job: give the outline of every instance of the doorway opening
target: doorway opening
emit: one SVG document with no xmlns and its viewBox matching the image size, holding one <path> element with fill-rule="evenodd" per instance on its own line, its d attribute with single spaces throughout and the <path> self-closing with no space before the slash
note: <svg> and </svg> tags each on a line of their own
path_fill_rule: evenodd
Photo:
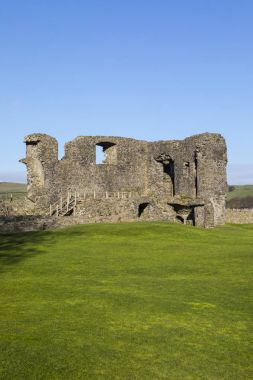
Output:
<svg viewBox="0 0 253 380">
<path fill-rule="evenodd" d="M 144 212 L 150 204 L 151 203 L 141 203 L 138 207 L 138 217 L 141 218 L 139 217 L 143 216 Z"/>
</svg>

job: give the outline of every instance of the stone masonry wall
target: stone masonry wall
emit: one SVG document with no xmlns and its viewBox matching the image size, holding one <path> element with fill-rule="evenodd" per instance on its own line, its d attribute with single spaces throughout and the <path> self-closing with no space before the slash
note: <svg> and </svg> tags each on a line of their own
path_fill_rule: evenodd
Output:
<svg viewBox="0 0 253 380">
<path fill-rule="evenodd" d="M 253 209 L 226 209 L 226 221 L 227 223 L 236 224 L 253 224 Z"/>
<path fill-rule="evenodd" d="M 103 200 L 86 202 L 82 209 L 91 217 L 89 221 L 101 219 L 101 212 L 107 221 L 106 213 L 110 214 L 111 219 L 122 213 L 126 221 L 138 217 L 141 209 L 141 218 L 145 214 L 147 219 L 153 220 L 176 219 L 184 223 L 190 222 L 195 225 L 210 227 L 225 223 L 225 196 L 227 188 L 226 175 L 227 153 L 225 140 L 221 135 L 205 133 L 180 140 L 150 142 L 111 136 L 84 136 L 78 137 L 66 144 L 64 157 L 58 161 L 58 143 L 53 137 L 42 134 L 35 134 L 25 137 L 26 149 L 26 157 L 21 161 L 27 165 L 28 191 L 28 198 L 35 204 L 36 209 L 40 208 L 42 214 L 69 193 L 76 193 L 127 192 L 133 194 L 132 200 L 119 212 L 118 207 L 120 202 Z M 96 164 L 96 146 L 102 147 L 106 158 L 102 164 Z"/>
<path fill-rule="evenodd" d="M 128 201 L 123 201 L 118 207 L 116 212 L 113 214 L 108 213 L 108 209 L 102 209 L 97 205 L 99 209 L 99 213 L 96 212 L 96 206 L 94 211 L 88 204 L 89 210 L 88 214 L 81 208 L 76 216 L 64 217 L 58 217 L 28 216 L 0 216 L 0 233 L 6 233 L 23 232 L 43 230 L 54 228 L 60 228 L 78 224 L 98 223 L 103 222 L 112 223 L 125 222 L 124 209 L 128 205 Z M 226 209 L 226 223 L 235 224 L 253 224 L 253 209 Z M 127 213 L 127 221 L 146 220 L 150 220 L 149 215 L 150 210 L 148 208 L 139 220 L 133 212 L 131 219 Z M 179 221 L 173 213 L 169 215 L 165 213 L 163 221 L 175 222 L 179 223 Z M 136 206 L 132 204 L 132 211 L 134 211 Z"/>
</svg>

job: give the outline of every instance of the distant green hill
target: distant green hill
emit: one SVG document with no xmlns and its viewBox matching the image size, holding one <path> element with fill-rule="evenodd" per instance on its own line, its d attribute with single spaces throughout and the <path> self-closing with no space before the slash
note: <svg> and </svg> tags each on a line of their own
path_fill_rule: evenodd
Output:
<svg viewBox="0 0 253 380">
<path fill-rule="evenodd" d="M 236 185 L 234 186 L 229 186 L 229 190 L 230 190 L 227 195 L 227 207 L 230 208 L 253 208 L 253 185 Z"/>
<path fill-rule="evenodd" d="M 21 197 L 25 195 L 27 191 L 27 185 L 25 184 L 20 183 L 4 182 L 0 182 L 0 200 L 2 199 L 8 199 L 11 197 L 11 193 L 13 198 Z"/>
<path fill-rule="evenodd" d="M 249 196 L 253 196 L 253 185 L 236 185 L 234 186 L 230 186 L 231 190 L 233 187 L 234 189 L 228 193 L 227 198 L 228 200 L 236 198 L 240 198 Z"/>
<path fill-rule="evenodd" d="M 2 192 L 8 193 L 25 192 L 27 191 L 27 185 L 22 183 L 3 182 L 0 182 L 0 193 L 4 193 Z"/>
</svg>

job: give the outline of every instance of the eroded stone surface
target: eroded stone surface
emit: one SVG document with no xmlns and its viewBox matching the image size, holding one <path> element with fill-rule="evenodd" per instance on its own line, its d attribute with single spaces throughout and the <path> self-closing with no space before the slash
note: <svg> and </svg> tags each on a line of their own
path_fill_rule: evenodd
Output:
<svg viewBox="0 0 253 380">
<path fill-rule="evenodd" d="M 225 196 L 227 189 L 226 173 L 227 155 L 226 143 L 223 137 L 218 134 L 205 133 L 187 138 L 181 141 L 164 141 L 150 142 L 118 137 L 94 136 L 96 137 L 84 136 L 78 137 L 66 144 L 64 157 L 58 161 L 58 143 L 53 137 L 43 134 L 35 134 L 25 137 L 26 148 L 26 158 L 21 161 L 27 165 L 28 189 L 28 199 L 34 203 L 36 210 L 40 209 L 41 214 L 47 214 L 50 207 L 53 211 L 65 208 L 61 205 L 68 197 L 75 196 L 75 206 L 69 212 L 85 222 L 128 220 L 167 220 L 207 227 L 216 226 L 225 222 Z M 96 164 L 96 146 L 103 147 L 105 158 L 103 164 Z"/>
<path fill-rule="evenodd" d="M 226 212 L 226 221 L 227 223 L 236 224 L 253 224 L 253 209 L 227 209 Z"/>
</svg>

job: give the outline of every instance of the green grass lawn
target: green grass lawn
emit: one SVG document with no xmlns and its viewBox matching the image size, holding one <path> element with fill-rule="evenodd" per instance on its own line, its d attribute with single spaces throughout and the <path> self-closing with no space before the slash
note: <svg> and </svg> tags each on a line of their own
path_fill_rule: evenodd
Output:
<svg viewBox="0 0 253 380">
<path fill-rule="evenodd" d="M 253 379 L 252 285 L 253 225 L 229 226 L 207 230 L 172 224 L 150 222 L 144 223 L 102 224 L 77 226 L 61 230 L 0 236 L 0 256 L 1 266 L 0 287 L 1 291 L 0 336 L 0 379 L 141 379 L 223 379 Z"/>
</svg>

